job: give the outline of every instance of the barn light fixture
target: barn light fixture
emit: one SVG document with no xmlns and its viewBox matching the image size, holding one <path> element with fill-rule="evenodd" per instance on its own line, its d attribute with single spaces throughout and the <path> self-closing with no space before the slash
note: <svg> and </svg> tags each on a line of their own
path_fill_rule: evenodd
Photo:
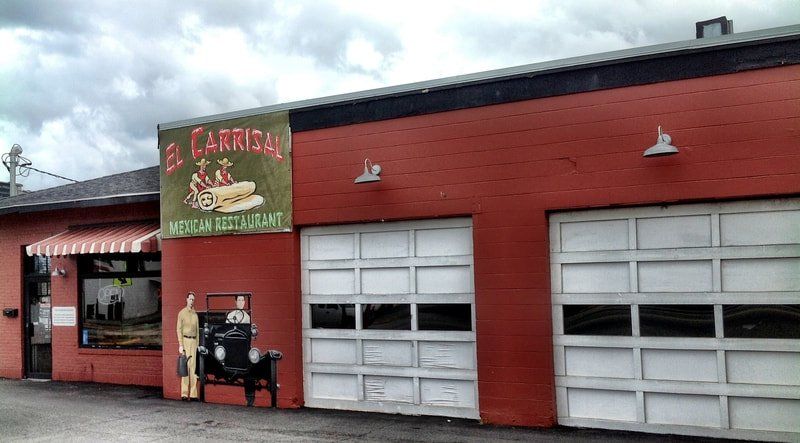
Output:
<svg viewBox="0 0 800 443">
<path fill-rule="evenodd" d="M 364 172 L 354 180 L 355 184 L 381 181 L 379 174 L 381 173 L 381 169 L 380 165 L 374 164 L 367 158 L 364 162 Z"/>
<path fill-rule="evenodd" d="M 643 157 L 656 157 L 672 155 L 679 153 L 678 148 L 670 144 L 672 140 L 670 136 L 662 132 L 662 127 L 658 126 L 658 136 L 657 143 L 649 148 L 643 153 Z"/>
<path fill-rule="evenodd" d="M 66 275 L 66 270 L 63 268 L 54 268 L 54 269 L 51 274 L 52 277 L 65 277 Z"/>
</svg>

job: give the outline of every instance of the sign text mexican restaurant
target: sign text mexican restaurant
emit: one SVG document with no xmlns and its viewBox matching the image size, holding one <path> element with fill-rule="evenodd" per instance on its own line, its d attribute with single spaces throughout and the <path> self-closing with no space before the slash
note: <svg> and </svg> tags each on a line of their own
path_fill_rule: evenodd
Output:
<svg viewBox="0 0 800 443">
<path fill-rule="evenodd" d="M 164 238 L 219 235 L 235 233 L 281 232 L 291 231 L 291 152 L 288 113 L 282 112 L 235 119 L 167 130 L 159 131 L 162 234 Z"/>
</svg>

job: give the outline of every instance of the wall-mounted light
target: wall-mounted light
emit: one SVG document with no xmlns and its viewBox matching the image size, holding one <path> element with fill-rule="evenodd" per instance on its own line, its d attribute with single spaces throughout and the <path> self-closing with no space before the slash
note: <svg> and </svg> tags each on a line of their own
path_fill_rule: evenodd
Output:
<svg viewBox="0 0 800 443">
<path fill-rule="evenodd" d="M 649 148 L 643 153 L 643 157 L 655 157 L 666 156 L 676 154 L 679 152 L 677 148 L 671 144 L 672 139 L 669 135 L 662 132 L 662 127 L 658 126 L 658 136 L 657 143 Z"/>
<path fill-rule="evenodd" d="M 66 275 L 66 270 L 63 268 L 54 268 L 51 274 L 52 277 L 65 277 Z"/>
<path fill-rule="evenodd" d="M 373 182 L 381 181 L 379 175 L 381 172 L 381 166 L 376 164 L 374 166 L 371 161 L 367 158 L 364 162 L 364 172 L 354 180 L 354 184 Z"/>
</svg>

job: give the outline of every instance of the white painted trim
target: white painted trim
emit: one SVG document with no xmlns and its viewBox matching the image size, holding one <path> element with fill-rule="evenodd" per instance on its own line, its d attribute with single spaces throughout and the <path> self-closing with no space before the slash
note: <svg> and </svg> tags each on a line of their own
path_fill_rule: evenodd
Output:
<svg viewBox="0 0 800 443">
<path fill-rule="evenodd" d="M 370 303 L 429 303 L 456 304 L 472 303 L 474 299 L 474 293 L 442 294 L 412 294 L 350 294 L 344 295 L 340 294 L 334 295 L 302 295 L 302 302 L 308 304 L 335 304 Z"/>
<path fill-rule="evenodd" d="M 469 331 L 433 331 L 367 330 L 363 329 L 359 330 L 353 329 L 349 330 L 339 329 L 316 329 L 304 328 L 303 331 L 304 336 L 311 338 L 355 339 L 360 338 L 371 340 L 408 340 L 431 341 L 448 341 L 471 342 L 475 342 L 475 332 Z"/>
<path fill-rule="evenodd" d="M 477 408 L 462 408 L 443 406 L 435 406 L 419 404 L 408 404 L 389 402 L 355 401 L 332 399 L 308 398 L 305 402 L 305 407 L 314 408 L 347 410 L 369 412 L 389 413 L 409 415 L 421 415 L 440 416 L 470 419 L 481 419 Z"/>
<path fill-rule="evenodd" d="M 477 377 L 477 371 L 468 369 L 437 368 L 417 367 L 409 366 L 405 367 L 393 366 L 369 365 L 353 365 L 339 364 L 317 363 L 306 363 L 306 370 L 312 373 L 339 374 L 349 374 L 353 375 L 358 374 L 409 378 L 413 377 L 439 379 L 450 379 L 472 381 L 476 381 Z"/>
<path fill-rule="evenodd" d="M 319 226 L 303 228 L 301 235 L 308 236 L 342 234 L 351 234 L 355 232 L 366 233 L 400 231 L 424 229 L 451 228 L 459 228 L 457 227 L 469 228 L 473 225 L 470 218 L 461 217 L 459 218 L 451 218 L 405 221 L 382 222 L 359 224 L 351 224 L 328 226 Z"/>
<path fill-rule="evenodd" d="M 621 220 L 633 217 L 638 219 L 647 218 L 670 217 L 689 215 L 710 215 L 714 213 L 718 214 L 764 212 L 791 210 L 797 210 L 800 205 L 800 198 L 786 198 L 782 199 L 770 199 L 715 203 L 700 203 L 624 208 L 602 209 L 595 209 L 552 213 L 549 218 L 550 224 L 558 223 L 585 221 Z"/>
<path fill-rule="evenodd" d="M 732 338 L 728 339 L 679 337 L 639 337 L 617 336 L 596 336 L 558 335 L 554 338 L 554 344 L 562 346 L 616 347 L 621 348 L 630 348 L 637 347 L 649 349 L 724 350 L 733 350 L 740 351 L 744 350 L 759 351 L 794 352 L 800 352 L 800 340 L 786 339 L 750 339 Z"/>
<path fill-rule="evenodd" d="M 413 266 L 420 267 L 459 266 L 467 266 L 472 264 L 472 256 L 443 256 L 421 257 L 395 258 L 387 258 L 379 259 L 375 258 L 365 259 L 320 260 L 309 260 L 305 261 L 306 269 L 313 270 L 343 269 L 364 268 L 388 268 L 409 267 Z"/>
<path fill-rule="evenodd" d="M 579 294 L 575 293 L 563 294 L 553 294 L 552 301 L 554 305 L 595 304 L 698 304 L 706 305 L 713 304 L 800 304 L 800 292 L 793 291 L 791 292 L 711 292 L 651 293 L 593 293 Z"/>
<path fill-rule="evenodd" d="M 625 250 L 609 251 L 565 252 L 551 254 L 551 262 L 564 264 L 575 263 L 618 262 L 644 262 L 653 261 L 657 262 L 695 260 L 767 258 L 777 258 L 796 257 L 800 256 L 800 245 L 767 245 L 763 246 L 738 246 L 661 249 L 653 249 L 629 251 Z"/>
<path fill-rule="evenodd" d="M 709 382 L 698 382 L 663 380 L 644 380 L 592 377 L 566 376 L 555 376 L 556 386 L 574 388 L 625 391 L 637 391 L 682 394 L 745 397 L 756 397 L 790 399 L 800 399 L 800 386 L 765 385 Z"/>
</svg>

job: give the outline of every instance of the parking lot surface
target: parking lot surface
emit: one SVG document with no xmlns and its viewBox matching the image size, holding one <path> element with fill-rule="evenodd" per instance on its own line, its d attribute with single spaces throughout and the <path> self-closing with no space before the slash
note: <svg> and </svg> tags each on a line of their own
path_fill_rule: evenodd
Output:
<svg viewBox="0 0 800 443">
<path fill-rule="evenodd" d="M 420 417 L 313 409 L 279 410 L 167 400 L 162 398 L 160 389 L 99 384 L 0 379 L 0 441 L 285 441 L 434 442 L 556 441 L 563 442 L 614 441 L 620 442 L 645 441 L 722 441 L 717 440 L 623 432 L 566 428 L 534 429 L 483 425 L 475 421 L 434 417 Z"/>
</svg>

